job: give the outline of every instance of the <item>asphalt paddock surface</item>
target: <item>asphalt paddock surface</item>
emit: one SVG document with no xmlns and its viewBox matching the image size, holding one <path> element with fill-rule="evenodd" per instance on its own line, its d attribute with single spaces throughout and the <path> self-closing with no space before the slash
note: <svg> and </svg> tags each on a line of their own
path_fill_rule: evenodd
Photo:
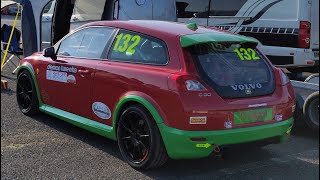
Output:
<svg viewBox="0 0 320 180">
<path fill-rule="evenodd" d="M 264 179 L 268 180 L 273 179 L 302 179 L 306 180 L 319 179 L 319 137 L 318 133 L 312 132 L 304 126 L 295 129 L 295 132 L 288 141 L 282 144 L 270 145 L 260 149 L 255 149 L 245 146 L 237 147 L 233 149 L 229 149 L 223 159 L 218 159 L 211 157 L 193 160 L 169 160 L 163 168 L 146 171 L 139 171 L 132 168 L 123 161 L 116 142 L 107 139 L 89 132 L 47 115 L 43 114 L 33 117 L 24 116 L 20 111 L 16 102 L 15 89 L 15 76 L 8 72 L 8 68 L 4 66 L 4 71 L 1 78 L 9 82 L 9 90 L 1 90 L 1 179 Z"/>
</svg>

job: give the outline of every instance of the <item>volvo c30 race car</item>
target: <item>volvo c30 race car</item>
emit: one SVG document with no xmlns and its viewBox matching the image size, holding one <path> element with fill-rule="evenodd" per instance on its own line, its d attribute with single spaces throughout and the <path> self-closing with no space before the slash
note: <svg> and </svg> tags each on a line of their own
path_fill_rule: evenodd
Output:
<svg viewBox="0 0 320 180">
<path fill-rule="evenodd" d="M 148 169 L 162 166 L 169 159 L 187 159 L 207 157 L 220 147 L 243 143 L 262 141 L 276 143 L 284 141 L 289 136 L 293 122 L 292 116 L 295 106 L 294 92 L 287 76 L 279 69 L 274 67 L 264 55 L 256 48 L 257 42 L 252 39 L 211 28 L 199 27 L 195 24 L 186 24 L 170 22 L 134 20 L 136 21 L 103 21 L 86 24 L 66 36 L 53 46 L 20 61 L 17 77 L 17 101 L 22 112 L 26 115 L 33 115 L 40 111 L 118 142 L 120 151 L 125 161 L 135 168 Z"/>
</svg>

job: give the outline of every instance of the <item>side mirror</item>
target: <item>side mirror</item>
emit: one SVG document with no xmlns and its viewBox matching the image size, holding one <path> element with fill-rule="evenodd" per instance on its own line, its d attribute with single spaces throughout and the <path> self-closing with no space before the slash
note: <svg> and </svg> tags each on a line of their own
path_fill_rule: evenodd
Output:
<svg viewBox="0 0 320 180">
<path fill-rule="evenodd" d="M 53 59 L 54 60 L 58 59 L 57 58 L 57 56 L 56 56 L 54 47 L 50 46 L 52 47 L 45 48 L 43 51 L 43 56 L 45 57 L 49 57 Z"/>
</svg>

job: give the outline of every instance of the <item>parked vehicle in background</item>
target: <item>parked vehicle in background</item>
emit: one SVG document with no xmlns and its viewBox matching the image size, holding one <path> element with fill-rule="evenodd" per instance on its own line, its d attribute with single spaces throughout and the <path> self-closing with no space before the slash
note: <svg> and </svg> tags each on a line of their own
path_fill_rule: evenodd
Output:
<svg viewBox="0 0 320 180">
<path fill-rule="evenodd" d="M 1 14 L 4 15 L 16 15 L 18 11 L 18 6 L 16 2 L 14 1 L 1 1 Z M 21 7 L 19 10 L 19 15 L 21 15 Z"/>
<path fill-rule="evenodd" d="M 305 122 L 306 125 L 313 130 L 319 130 L 319 74 L 313 74 L 308 77 L 304 82 L 296 81 L 292 80 L 291 83 L 294 87 L 297 98 L 297 105 L 295 113 L 295 118 L 297 122 L 300 126 L 301 122 Z"/>
<path fill-rule="evenodd" d="M 177 0 L 178 21 L 185 22 L 195 22 L 203 25 L 212 26 L 258 39 L 264 45 L 258 48 L 270 59 L 272 63 L 279 67 L 283 67 L 292 72 L 300 72 L 304 71 L 315 72 L 319 72 L 319 0 L 228 0 Z"/>
<path fill-rule="evenodd" d="M 188 159 L 201 158 L 221 153 L 222 147 L 243 143 L 255 143 L 259 146 L 283 142 L 290 134 L 293 123 L 293 111 L 295 107 L 295 95 L 289 79 L 281 69 L 274 67 L 256 47 L 258 43 L 251 38 L 188 24 L 160 21 L 136 20 L 134 21 L 100 21 L 87 24 L 75 30 L 64 37 L 58 43 L 22 60 L 17 75 L 17 100 L 20 110 L 26 115 L 32 115 L 40 111 L 44 112 L 90 131 L 117 141 L 124 160 L 134 168 L 149 169 L 162 166 L 169 157 L 173 159 Z"/>
</svg>

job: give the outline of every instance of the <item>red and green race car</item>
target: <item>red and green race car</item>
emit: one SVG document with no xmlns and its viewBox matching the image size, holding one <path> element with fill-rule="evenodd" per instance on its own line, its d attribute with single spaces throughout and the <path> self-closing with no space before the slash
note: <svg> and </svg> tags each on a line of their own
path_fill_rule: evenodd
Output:
<svg viewBox="0 0 320 180">
<path fill-rule="evenodd" d="M 17 77 L 17 101 L 22 112 L 26 115 L 32 115 L 41 111 L 102 136 L 118 141 L 119 149 L 125 161 L 135 168 L 148 169 L 160 167 L 169 159 L 189 159 L 206 157 L 217 151 L 221 147 L 244 143 L 257 142 L 280 143 L 289 136 L 293 122 L 292 114 L 295 108 L 295 98 L 293 89 L 287 76 L 279 69 L 274 67 L 269 61 L 256 47 L 258 42 L 251 38 L 228 33 L 220 30 L 193 25 L 171 22 L 133 20 L 135 21 L 100 21 L 87 24 L 70 33 L 53 46 L 25 58 L 20 62 Z"/>
</svg>

